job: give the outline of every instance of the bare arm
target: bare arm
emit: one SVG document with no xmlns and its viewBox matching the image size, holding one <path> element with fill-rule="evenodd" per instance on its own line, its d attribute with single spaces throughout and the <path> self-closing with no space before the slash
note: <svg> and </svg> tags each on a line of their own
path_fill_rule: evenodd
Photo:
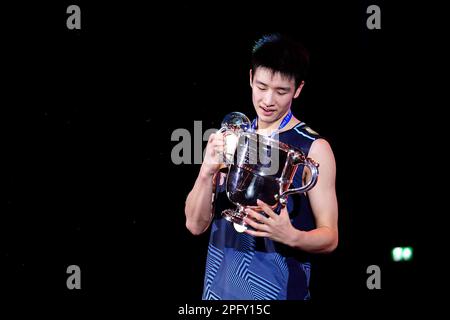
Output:
<svg viewBox="0 0 450 320">
<path fill-rule="evenodd" d="M 212 208 L 213 186 L 213 180 L 215 177 L 205 173 L 201 170 L 192 189 L 187 198 L 185 207 L 186 223 L 187 228 L 193 235 L 198 235 L 206 231 L 212 219 Z"/>
<path fill-rule="evenodd" d="M 187 228 L 192 234 L 197 235 L 201 234 L 206 231 L 210 224 L 212 219 L 212 204 L 214 188 L 214 180 L 217 173 L 221 166 L 219 159 L 220 154 L 223 152 L 223 138 L 222 134 L 212 134 L 209 138 L 205 153 L 205 157 L 198 176 L 193 188 L 187 197 L 185 206 L 186 226 Z"/>
<path fill-rule="evenodd" d="M 325 253 L 333 251 L 337 247 L 338 241 L 338 227 L 337 223 L 338 217 L 338 208 L 335 187 L 336 166 L 334 156 L 330 146 L 326 140 L 318 139 L 313 144 L 308 155 L 320 164 L 320 174 L 316 186 L 307 193 L 309 198 L 316 222 L 316 229 L 309 231 L 296 231 L 291 241 L 291 246 L 308 252 L 319 253 Z"/>
</svg>

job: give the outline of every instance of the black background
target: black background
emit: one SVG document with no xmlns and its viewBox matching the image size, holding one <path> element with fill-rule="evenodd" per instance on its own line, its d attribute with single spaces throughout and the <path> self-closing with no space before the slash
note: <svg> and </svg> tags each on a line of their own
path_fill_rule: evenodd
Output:
<svg viewBox="0 0 450 320">
<path fill-rule="evenodd" d="M 250 50 L 255 40 L 267 32 L 283 32 L 303 42 L 312 54 L 309 77 L 300 98 L 293 106 L 294 114 L 328 139 L 336 155 L 339 208 L 340 245 L 332 255 L 316 257 L 312 277 L 312 298 L 319 302 L 343 301 L 375 308 L 389 302 L 422 300 L 427 294 L 427 270 L 420 235 L 428 222 L 422 217 L 431 211 L 425 193 L 416 186 L 425 183 L 424 165 L 418 161 L 428 140 L 433 134 L 423 129 L 430 116 L 427 107 L 433 98 L 424 92 L 431 84 L 425 81 L 429 51 L 435 39 L 425 28 L 429 9 L 413 5 L 394 5 L 382 2 L 317 3 L 303 2 L 200 5 L 188 4 L 145 5 L 128 2 L 64 2 L 19 4 L 4 7 L 2 130 L 5 143 L 2 182 L 5 196 L 0 226 L 2 266 L 1 287 L 11 297 L 61 299 L 64 303 L 80 305 L 100 300 L 142 301 L 173 314 L 178 304 L 200 301 L 207 244 L 209 233 L 194 238 L 184 227 L 184 201 L 194 182 L 199 169 L 199 164 L 173 165 L 170 151 L 179 142 L 171 141 L 171 133 L 179 127 L 194 132 L 194 121 L 202 121 L 203 129 L 218 128 L 224 115 L 236 109 L 254 117 L 248 81 Z M 392 263 L 390 253 L 394 246 L 413 246 L 414 259 L 407 263 Z M 66 287 L 67 267 L 73 264 L 81 267 L 82 290 L 71 290 Z M 72 3 L 81 7 L 81 30 L 68 30 L 66 9 Z M 377 3 L 381 9 L 381 30 L 368 30 L 366 7 Z M 381 290 L 367 290 L 368 265 L 378 265 L 381 269 Z"/>
</svg>

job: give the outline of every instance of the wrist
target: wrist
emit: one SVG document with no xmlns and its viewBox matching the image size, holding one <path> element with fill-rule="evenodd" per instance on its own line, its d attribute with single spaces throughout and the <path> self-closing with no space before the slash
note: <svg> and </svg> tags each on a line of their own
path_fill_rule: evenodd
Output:
<svg viewBox="0 0 450 320">
<path fill-rule="evenodd" d="M 200 169 L 199 176 L 200 179 L 203 180 L 211 180 L 215 174 L 215 172 L 207 168 L 206 168 L 202 165 Z"/>
<path fill-rule="evenodd" d="M 288 239 L 288 241 L 287 245 L 293 248 L 297 248 L 301 244 L 306 232 L 304 231 L 299 230 L 293 227 L 293 229 Z"/>
</svg>

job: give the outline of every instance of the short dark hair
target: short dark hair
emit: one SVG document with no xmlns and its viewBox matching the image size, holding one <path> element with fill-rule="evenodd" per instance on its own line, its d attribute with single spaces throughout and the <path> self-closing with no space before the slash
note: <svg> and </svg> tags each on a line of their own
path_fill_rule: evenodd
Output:
<svg viewBox="0 0 450 320">
<path fill-rule="evenodd" d="M 274 72 L 279 72 L 283 75 L 289 78 L 294 78 L 296 87 L 298 87 L 305 78 L 309 64 L 309 54 L 305 47 L 301 43 L 297 42 L 285 35 L 276 33 L 265 35 L 256 42 L 252 51 L 251 66 L 253 75 L 258 67 L 268 68 Z"/>
</svg>

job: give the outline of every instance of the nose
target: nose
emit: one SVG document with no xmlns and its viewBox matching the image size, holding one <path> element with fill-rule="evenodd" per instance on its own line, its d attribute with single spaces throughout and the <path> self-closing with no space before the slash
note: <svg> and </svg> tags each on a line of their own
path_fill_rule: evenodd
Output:
<svg viewBox="0 0 450 320">
<path fill-rule="evenodd" d="M 272 91 L 273 90 L 267 90 L 267 92 L 265 92 L 263 99 L 263 103 L 268 107 L 272 106 L 274 103 L 274 95 Z"/>
</svg>

